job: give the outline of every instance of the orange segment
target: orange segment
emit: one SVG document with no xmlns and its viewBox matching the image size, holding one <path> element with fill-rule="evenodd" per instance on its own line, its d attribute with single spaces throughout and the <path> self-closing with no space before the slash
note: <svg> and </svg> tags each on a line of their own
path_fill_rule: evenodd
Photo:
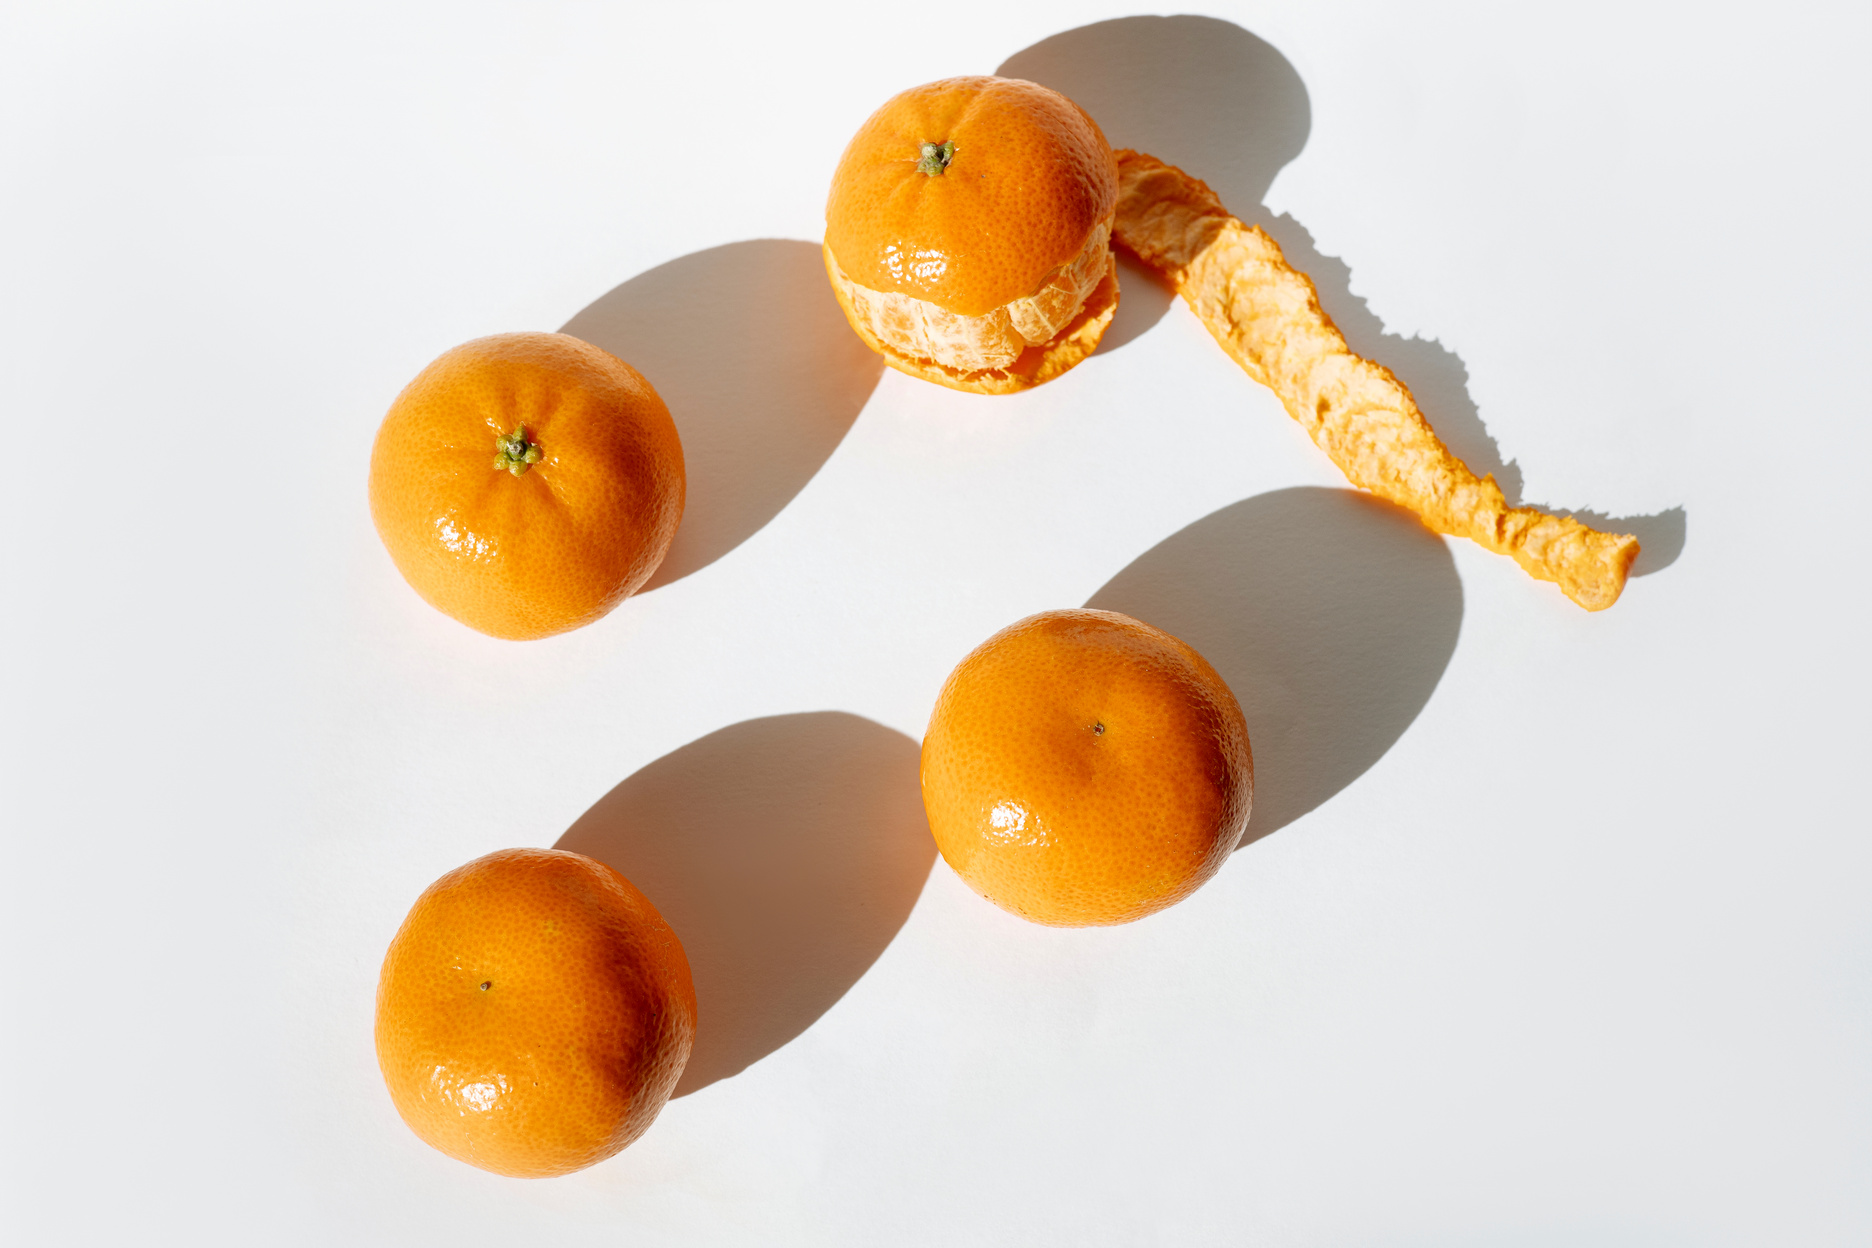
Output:
<svg viewBox="0 0 1872 1248">
<path fill-rule="evenodd" d="M 1074 320 L 1112 266 L 1109 222 L 1100 222 L 1078 255 L 1051 275 L 1032 295 L 1011 301 L 983 316 L 965 317 L 909 295 L 870 290 L 854 282 L 833 260 L 827 267 L 843 305 L 851 309 L 854 323 L 862 322 L 865 336 L 882 340 L 909 357 L 930 360 L 963 373 L 1011 368 L 1026 349 L 1047 346 Z"/>
<path fill-rule="evenodd" d="M 1073 320 L 1047 344 L 1027 347 L 1010 365 L 1001 369 L 965 370 L 904 351 L 878 337 L 849 299 L 853 288 L 827 250 L 825 260 L 836 298 L 858 336 L 895 370 L 957 390 L 988 394 L 1016 393 L 1054 379 L 1093 354 L 1119 307 L 1115 257 L 1108 255 L 1106 272 Z"/>
</svg>

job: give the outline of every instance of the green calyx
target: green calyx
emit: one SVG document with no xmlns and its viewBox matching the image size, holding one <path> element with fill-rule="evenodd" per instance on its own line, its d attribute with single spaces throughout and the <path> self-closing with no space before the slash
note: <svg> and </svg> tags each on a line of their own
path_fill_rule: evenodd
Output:
<svg viewBox="0 0 1872 1248">
<path fill-rule="evenodd" d="M 527 438 L 525 427 L 521 424 L 513 434 L 497 436 L 496 443 L 497 453 L 493 466 L 497 470 L 505 470 L 517 477 L 523 474 L 542 458 L 542 452 L 537 443 L 530 442 Z"/>
<path fill-rule="evenodd" d="M 926 142 L 921 145 L 917 171 L 932 177 L 941 176 L 951 163 L 955 150 L 955 143 L 948 141 L 939 144 Z"/>
</svg>

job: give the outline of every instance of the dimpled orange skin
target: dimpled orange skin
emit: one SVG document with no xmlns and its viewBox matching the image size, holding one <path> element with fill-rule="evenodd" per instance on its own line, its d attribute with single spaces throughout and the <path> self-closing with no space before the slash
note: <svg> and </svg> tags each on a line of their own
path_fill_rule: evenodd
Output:
<svg viewBox="0 0 1872 1248">
<path fill-rule="evenodd" d="M 902 292 L 963 316 L 980 316 L 1035 292 L 1048 275 L 1078 255 L 1095 225 L 1112 214 L 1117 198 L 1117 166 L 1111 149 L 1095 122 L 1068 98 L 1037 84 L 1015 79 L 963 76 L 927 84 L 896 95 L 867 120 L 848 145 L 835 172 L 827 208 L 826 246 L 850 279 L 872 290 Z M 951 165 L 938 177 L 916 171 L 922 143 L 955 143 Z"/>
<path fill-rule="evenodd" d="M 668 550 L 682 514 L 686 485 L 681 444 L 666 406 L 642 374 L 600 348 L 563 334 L 514 333 L 478 339 L 442 354 L 397 397 L 378 432 L 371 459 L 369 498 L 375 526 L 401 574 L 426 601 L 461 622 L 495 637 L 526 640 L 564 632 L 602 617 L 649 578 Z M 523 428 L 543 456 L 521 476 L 496 466 L 497 439 Z"/>
<path fill-rule="evenodd" d="M 1219 869 L 1246 829 L 1252 797 L 1253 767 L 1245 721 L 1233 693 L 1200 654 L 1169 634 L 1119 613 L 1080 609 L 1048 612 L 1024 619 L 996 634 L 960 663 L 941 691 L 922 747 L 921 773 L 926 812 L 941 854 L 962 879 L 989 900 L 1024 919 L 1055 926 L 1111 925 L 1136 920 L 1185 898 Z"/>
<path fill-rule="evenodd" d="M 613 1155 L 641 1136 L 667 1101 L 691 1052 L 698 1011 L 689 965 L 676 935 L 645 896 L 610 866 L 566 850 L 514 849 L 489 854 L 447 874 L 423 892 L 395 937 L 383 963 L 377 1000 L 375 1037 L 380 1068 L 400 1116 L 422 1140 L 454 1158 L 511 1177 L 547 1177 L 579 1170 Z"/>
</svg>

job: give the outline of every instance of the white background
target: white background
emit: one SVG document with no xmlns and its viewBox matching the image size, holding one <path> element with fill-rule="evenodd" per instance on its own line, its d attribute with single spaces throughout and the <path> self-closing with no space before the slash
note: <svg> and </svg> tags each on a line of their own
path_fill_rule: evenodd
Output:
<svg viewBox="0 0 1872 1248">
<path fill-rule="evenodd" d="M 1868 743 L 1865 550 L 1868 21 L 1862 5 L 1240 3 L 1209 8 L 1223 23 L 1080 28 L 1133 13 L 1122 5 L 953 1 L 932 5 L 21 5 L 0 15 L 0 388 L 6 414 L 4 657 L 0 1236 L 12 1243 L 675 1244 L 1845 1245 L 1872 1242 L 1872 852 L 1860 789 Z M 1011 399 L 957 395 L 875 368 L 822 326 L 830 300 L 808 279 L 829 171 L 859 121 L 897 89 L 1002 65 L 1015 60 L 1083 98 L 1113 138 L 1189 164 L 1317 269 L 1329 312 L 1417 388 L 1458 447 L 1539 503 L 1634 519 L 1651 548 L 1620 604 L 1590 616 L 1503 560 L 1343 497 L 1337 472 L 1185 313 L 1129 274 L 1114 347 L 1044 389 Z M 495 847 L 551 844 L 621 781 L 671 822 L 642 841 L 693 914 L 705 1035 L 715 992 L 719 1078 L 673 1101 L 641 1143 L 573 1178 L 509 1181 L 445 1159 L 400 1125 L 376 1072 L 369 1031 L 378 960 L 407 907 L 436 875 Z M 1269 646 L 1270 687 L 1239 689 L 1264 767 L 1256 805 L 1295 816 L 1173 911 L 1119 930 L 1057 931 L 1021 924 L 971 894 L 914 837 L 873 864 L 864 837 L 914 802 L 914 745 L 947 669 L 993 630 L 1037 609 L 1084 604 L 1119 576 L 1204 620 L 1241 671 Z M 372 433 L 395 392 L 440 350 L 487 332 L 558 328 L 634 277 L 597 316 L 670 399 L 691 454 L 691 514 L 662 583 L 579 633 L 525 645 L 484 639 L 431 610 L 403 585 L 372 531 L 363 486 Z M 1158 544 L 1254 498 L 1203 548 Z M 826 773 L 789 777 L 772 750 L 825 757 Z M 730 983 L 737 946 L 765 957 L 757 982 Z M 691 854 L 680 812 L 692 800 L 710 842 Z M 1264 547 L 1253 517 L 1300 500 Z M 709 896 L 752 897 L 742 930 Z"/>
</svg>

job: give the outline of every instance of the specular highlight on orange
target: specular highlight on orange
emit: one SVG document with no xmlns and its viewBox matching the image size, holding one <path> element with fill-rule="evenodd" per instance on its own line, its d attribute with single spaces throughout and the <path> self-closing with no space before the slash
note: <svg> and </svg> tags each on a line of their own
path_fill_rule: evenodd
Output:
<svg viewBox="0 0 1872 1248">
<path fill-rule="evenodd" d="M 1117 305 L 1117 284 L 1109 237 L 1118 184 L 1112 152 L 1093 119 L 1059 93 L 1023 80 L 971 77 L 941 80 L 904 92 L 890 100 L 861 127 L 841 158 L 828 200 L 825 251 L 828 276 L 853 328 L 895 368 L 957 389 L 996 393 L 1028 388 L 1060 374 L 1090 355 Z"/>
<path fill-rule="evenodd" d="M 595 346 L 564 334 L 516 333 L 477 339 L 445 353 L 421 372 L 391 405 L 373 446 L 369 490 L 372 515 L 381 538 L 406 581 L 431 605 L 479 631 L 511 640 L 543 637 L 596 621 L 645 583 L 666 554 L 682 515 L 686 485 L 681 444 L 669 412 L 649 382 L 630 365 Z"/>
<path fill-rule="evenodd" d="M 1144 917 L 1189 895 L 1219 869 L 1246 829 L 1252 799 L 1253 767 L 1246 725 L 1233 693 L 1200 654 L 1169 634 L 1116 612 L 1079 609 L 1044 612 L 1003 629 L 961 661 L 942 688 L 923 743 L 921 769 L 926 814 L 943 858 L 975 891 L 1016 915 L 1044 924 L 1066 926 L 1117 924 Z"/>
<path fill-rule="evenodd" d="M 647 1129 L 672 1093 L 693 1045 L 697 1012 L 689 966 L 680 942 L 647 898 L 611 867 L 586 856 L 559 850 L 515 849 L 489 854 L 443 876 L 420 896 L 392 942 L 383 965 L 377 997 L 375 1039 L 380 1068 L 398 1113 L 421 1139 L 454 1158 L 513 1177 L 550 1177 L 583 1168 L 623 1150 Z"/>
</svg>

